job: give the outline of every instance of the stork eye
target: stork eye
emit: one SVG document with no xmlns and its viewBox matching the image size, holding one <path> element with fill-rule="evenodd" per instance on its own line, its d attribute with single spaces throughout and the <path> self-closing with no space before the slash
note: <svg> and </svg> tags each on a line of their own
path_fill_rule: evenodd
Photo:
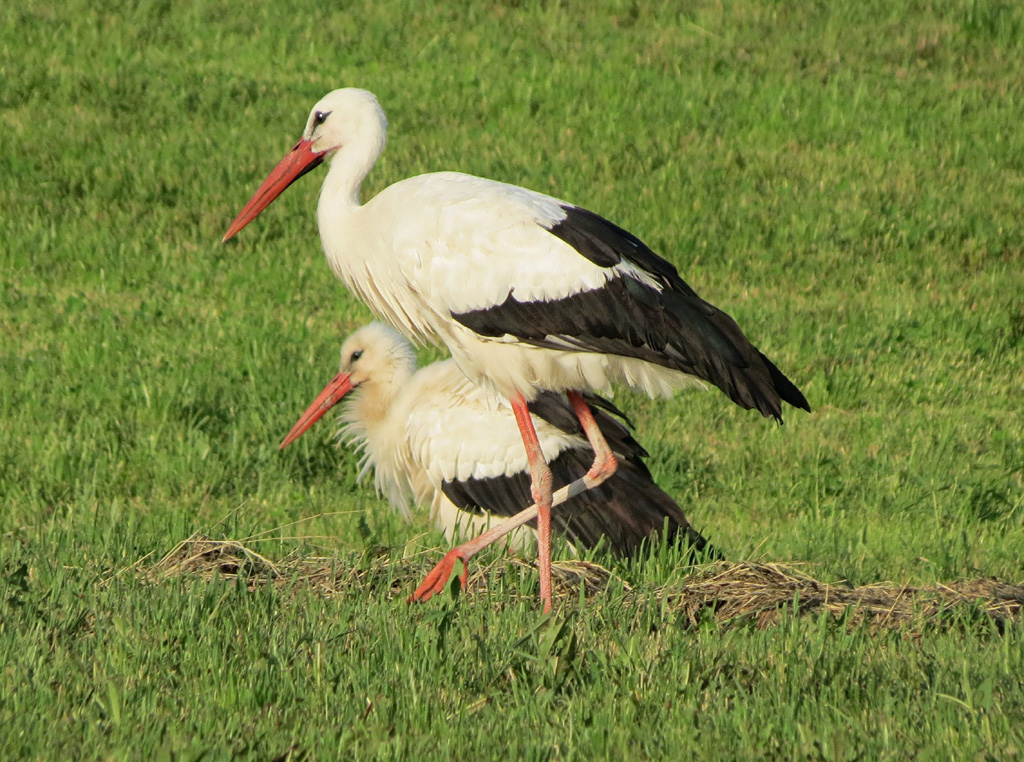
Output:
<svg viewBox="0 0 1024 762">
<path fill-rule="evenodd" d="M 350 356 L 349 363 L 353 363 L 359 360 L 363 354 L 363 350 L 355 350 Z"/>
<path fill-rule="evenodd" d="M 323 124 L 331 112 L 315 111 L 313 118 L 313 126 L 314 128 Z"/>
</svg>

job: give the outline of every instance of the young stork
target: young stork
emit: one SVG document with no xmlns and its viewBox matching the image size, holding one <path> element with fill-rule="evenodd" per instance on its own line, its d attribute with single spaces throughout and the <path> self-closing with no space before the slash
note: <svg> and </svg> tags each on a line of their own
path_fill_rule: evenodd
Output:
<svg viewBox="0 0 1024 762">
<path fill-rule="evenodd" d="M 326 160 L 329 165 L 318 203 L 318 224 L 325 254 L 334 272 L 381 317 L 412 340 L 446 343 L 460 369 L 473 381 L 510 399 L 527 453 L 538 512 L 539 569 L 544 610 L 550 608 L 550 525 L 552 478 L 526 406 L 543 391 L 565 391 L 596 456 L 582 484 L 590 489 L 614 473 L 616 461 L 580 391 L 606 391 L 616 379 L 653 396 L 703 381 L 716 385 L 739 406 L 782 420 L 782 402 L 808 410 L 807 401 L 794 384 L 748 340 L 732 318 L 699 297 L 671 265 L 628 232 L 590 211 L 540 193 L 487 179 L 451 172 L 425 174 L 395 183 L 361 206 L 359 187 L 385 147 L 387 120 L 373 93 L 357 89 L 342 89 L 329 93 L 312 108 L 301 139 L 263 182 L 223 236 L 226 242 L 266 208 L 290 184 Z M 452 565 L 460 555 L 457 547 L 438 566 Z"/>
<path fill-rule="evenodd" d="M 434 522 L 451 542 L 458 529 L 482 529 L 495 517 L 513 517 L 488 531 L 491 541 L 538 515 L 536 510 L 522 511 L 530 501 L 530 474 L 516 421 L 507 399 L 471 382 L 451 359 L 418 369 L 410 343 L 382 323 L 371 323 L 352 334 L 342 345 L 340 371 L 313 402 L 281 443 L 282 449 L 300 436 L 350 392 L 352 397 L 341 416 L 343 438 L 365 450 L 361 474 L 373 469 L 376 488 L 407 518 L 410 503 L 429 506 Z M 615 556 L 630 556 L 667 529 L 668 540 L 683 539 L 697 551 L 705 550 L 706 540 L 690 526 L 680 507 L 656 485 L 642 460 L 648 453 L 608 411 L 619 413 L 608 401 L 587 395 L 597 424 L 619 462 L 618 470 L 600 486 L 577 495 L 553 509 L 552 526 L 576 545 L 592 549 L 602 541 Z M 541 449 L 556 478 L 569 484 L 586 475 L 593 454 L 572 408 L 561 393 L 541 391 L 528 406 Z M 409 600 L 426 600 L 444 587 L 449 576 L 423 584 Z M 464 565 L 461 581 L 464 587 L 467 573 Z"/>
</svg>

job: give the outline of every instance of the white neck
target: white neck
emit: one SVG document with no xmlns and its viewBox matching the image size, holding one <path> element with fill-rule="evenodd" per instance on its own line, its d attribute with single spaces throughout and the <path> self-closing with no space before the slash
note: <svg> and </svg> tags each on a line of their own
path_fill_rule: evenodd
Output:
<svg viewBox="0 0 1024 762">
<path fill-rule="evenodd" d="M 329 168 L 322 186 L 318 207 L 318 214 L 323 214 L 325 210 L 335 213 L 344 208 L 358 207 L 360 203 L 360 189 L 362 183 L 383 151 L 387 133 L 382 129 L 366 135 L 339 148 L 328 158 Z"/>
</svg>

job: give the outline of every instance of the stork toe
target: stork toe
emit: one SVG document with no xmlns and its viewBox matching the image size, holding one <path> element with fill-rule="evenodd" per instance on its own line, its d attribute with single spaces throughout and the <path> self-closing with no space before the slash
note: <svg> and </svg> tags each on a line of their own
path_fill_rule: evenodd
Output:
<svg viewBox="0 0 1024 762">
<path fill-rule="evenodd" d="M 465 590 L 468 574 L 468 557 L 464 555 L 460 548 L 454 548 L 445 555 L 442 559 L 427 575 L 422 583 L 407 600 L 407 603 L 428 601 L 435 593 L 441 593 L 451 577 L 456 561 L 463 561 L 463 570 L 460 578 L 461 588 Z"/>
</svg>

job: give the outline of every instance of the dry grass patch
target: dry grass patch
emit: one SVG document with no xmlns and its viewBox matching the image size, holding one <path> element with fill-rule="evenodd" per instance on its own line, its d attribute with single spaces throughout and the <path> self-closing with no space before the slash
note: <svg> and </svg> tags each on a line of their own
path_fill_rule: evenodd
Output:
<svg viewBox="0 0 1024 762">
<path fill-rule="evenodd" d="M 963 580 L 944 585 L 911 586 L 882 583 L 858 586 L 826 583 L 813 578 L 792 564 L 723 562 L 700 568 L 677 585 L 662 589 L 659 596 L 671 607 L 684 613 L 691 623 L 696 623 L 710 611 L 718 622 L 752 619 L 760 626 L 774 625 L 782 611 L 790 609 L 806 615 L 826 611 L 837 617 L 848 616 L 855 622 L 867 621 L 873 628 L 917 627 L 949 621 L 951 614 L 976 612 L 984 614 L 998 624 L 1019 616 L 1024 602 L 1024 586 L 1008 584 L 992 579 Z"/>
<path fill-rule="evenodd" d="M 759 627 L 774 625 L 784 610 L 810 616 L 825 611 L 836 617 L 848 617 L 852 623 L 866 622 L 874 629 L 919 628 L 947 625 L 963 615 L 981 615 L 999 626 L 1019 616 L 1024 605 L 1024 585 L 1009 584 L 988 578 L 922 586 L 896 585 L 885 583 L 857 586 L 827 583 L 813 578 L 793 564 L 737 562 L 718 562 L 697 567 L 680 582 L 657 589 L 653 598 L 665 608 L 682 614 L 692 625 L 710 616 L 718 623 L 754 622 Z M 357 594 L 382 595 L 389 599 L 404 599 L 429 571 L 433 563 L 423 555 L 396 560 L 384 549 L 348 559 L 291 555 L 274 562 L 238 542 L 195 535 L 181 542 L 155 564 L 139 571 L 148 582 L 156 583 L 172 577 L 193 576 L 208 579 L 219 576 L 253 588 L 271 584 L 284 590 L 311 589 L 326 597 Z M 594 562 L 567 560 L 553 563 L 554 596 L 563 600 L 577 598 L 582 588 L 587 597 L 603 592 L 615 574 Z M 482 595 L 514 569 L 535 569 L 533 562 L 510 556 L 495 558 L 486 564 L 472 564 L 467 585 L 471 595 Z M 626 594 L 637 605 L 647 605 L 651 600 L 620 579 Z"/>
<path fill-rule="evenodd" d="M 194 535 L 178 544 L 159 561 L 141 572 L 146 580 L 155 583 L 170 577 L 195 576 L 206 579 L 218 576 L 244 583 L 250 588 L 271 584 L 287 589 L 309 587 L 328 597 L 357 593 L 379 594 L 383 586 L 387 598 L 405 598 L 420 583 L 440 557 L 418 555 L 404 559 L 395 559 L 386 548 L 346 558 L 311 557 L 292 554 L 279 561 L 272 561 L 235 540 L 216 540 L 200 535 Z M 612 576 L 610 570 L 596 563 L 574 560 L 552 562 L 553 593 L 559 598 L 578 597 L 581 585 L 588 596 L 604 590 Z M 485 593 L 509 568 L 535 569 L 535 563 L 513 556 L 493 558 L 489 563 L 471 563 L 467 584 L 470 593 Z"/>
</svg>

